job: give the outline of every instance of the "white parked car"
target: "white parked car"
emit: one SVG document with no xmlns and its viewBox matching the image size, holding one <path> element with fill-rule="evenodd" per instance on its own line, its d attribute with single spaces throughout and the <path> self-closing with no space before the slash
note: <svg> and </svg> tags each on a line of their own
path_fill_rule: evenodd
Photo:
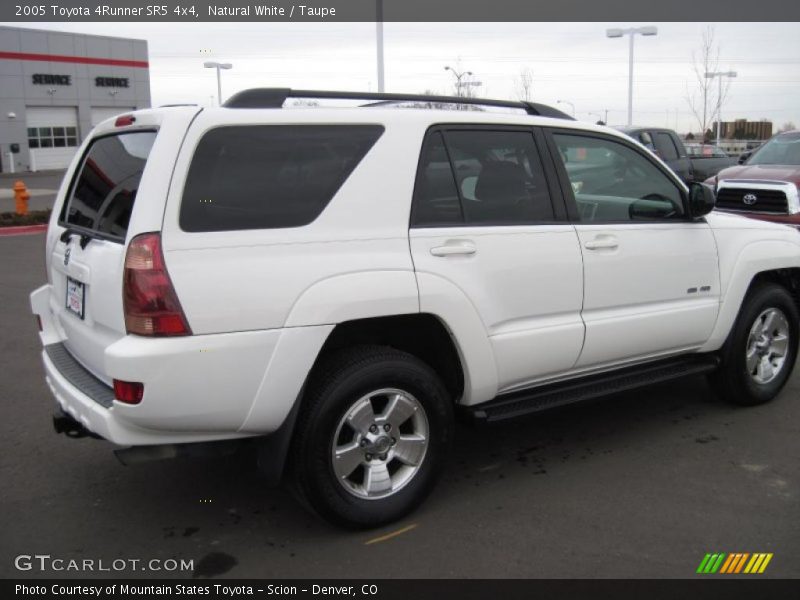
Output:
<svg viewBox="0 0 800 600">
<path fill-rule="evenodd" d="M 800 232 L 788 227 L 710 211 L 714 204 L 712 189 L 697 183 L 688 188 L 656 157 L 615 129 L 580 123 L 546 106 L 514 102 L 281 90 L 250 90 L 234 96 L 224 108 L 168 107 L 138 111 L 100 124 L 79 150 L 60 189 L 47 236 L 47 284 L 31 293 L 31 305 L 40 322 L 46 379 L 57 401 L 56 429 L 75 436 L 93 434 L 125 447 L 119 455 L 128 461 L 248 444 L 256 446 L 262 471 L 272 480 L 289 471 L 308 504 L 328 520 L 351 526 L 374 526 L 399 518 L 418 505 L 435 484 L 453 437 L 455 409 L 491 422 L 694 373 L 706 373 L 725 399 L 744 406 L 774 399 L 789 378 L 797 354 L 800 289 Z M 286 97 L 365 99 L 373 104 L 353 107 L 281 108 Z M 485 110 L 419 109 L 424 101 L 481 103 Z M 391 105 L 410 100 L 416 109 Z"/>
</svg>

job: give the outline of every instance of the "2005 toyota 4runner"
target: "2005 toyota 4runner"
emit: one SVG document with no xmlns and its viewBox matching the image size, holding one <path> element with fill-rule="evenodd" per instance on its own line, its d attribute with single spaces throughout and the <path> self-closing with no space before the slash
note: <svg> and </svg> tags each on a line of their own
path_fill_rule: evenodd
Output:
<svg viewBox="0 0 800 600">
<path fill-rule="evenodd" d="M 240 92 L 218 110 L 184 106 L 142 110 L 101 123 L 83 144 L 62 183 L 46 238 L 47 283 L 30 295 L 33 312 L 39 317 L 46 379 L 57 401 L 56 428 L 72 435 L 92 434 L 127 448 L 119 452 L 127 461 L 246 440 L 256 448 L 263 473 L 275 480 L 286 470 L 309 505 L 328 520 L 351 526 L 373 526 L 399 518 L 417 506 L 433 486 L 453 438 L 455 410 L 491 422 L 693 373 L 706 373 L 721 395 L 736 405 L 760 404 L 774 398 L 788 380 L 797 354 L 800 293 L 800 232 L 786 226 L 715 212 L 713 190 L 699 183 L 687 187 L 650 150 L 611 128 L 580 123 L 545 105 L 512 102 L 266 89 Z M 368 103 L 351 107 L 283 108 L 285 99 L 300 97 Z M 421 107 L 444 102 L 460 102 L 456 111 Z"/>
</svg>

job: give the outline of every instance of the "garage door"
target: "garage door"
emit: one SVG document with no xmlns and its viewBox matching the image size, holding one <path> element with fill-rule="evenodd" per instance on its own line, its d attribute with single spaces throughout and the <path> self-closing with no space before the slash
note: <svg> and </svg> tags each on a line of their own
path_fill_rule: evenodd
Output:
<svg viewBox="0 0 800 600">
<path fill-rule="evenodd" d="M 32 154 L 31 168 L 36 170 L 57 169 L 67 168 L 79 145 L 77 107 L 26 107 L 28 144 Z"/>
<path fill-rule="evenodd" d="M 91 125 L 93 128 L 102 121 L 115 116 L 135 110 L 134 108 L 118 107 L 95 107 L 91 109 Z"/>
</svg>

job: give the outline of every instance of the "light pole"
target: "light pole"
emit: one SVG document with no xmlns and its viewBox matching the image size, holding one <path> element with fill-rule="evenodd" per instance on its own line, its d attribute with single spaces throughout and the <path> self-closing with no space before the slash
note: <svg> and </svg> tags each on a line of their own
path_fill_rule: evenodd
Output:
<svg viewBox="0 0 800 600">
<path fill-rule="evenodd" d="M 716 71 L 714 72 L 706 72 L 704 76 L 708 79 L 718 78 L 719 83 L 717 109 L 717 122 L 716 145 L 719 146 L 721 134 L 722 120 L 721 116 L 722 94 L 722 81 L 723 77 L 733 78 L 737 77 L 737 71 L 730 71 L 720 72 Z"/>
<path fill-rule="evenodd" d="M 377 54 L 377 66 L 378 92 L 382 94 L 385 90 L 384 83 L 384 53 L 383 30 L 383 0 L 376 0 L 376 32 Z"/>
<path fill-rule="evenodd" d="M 603 122 L 602 116 L 601 114 L 594 112 L 588 112 L 587 114 L 590 116 L 596 116 L 598 121 L 604 123 L 602 124 L 606 124 L 604 120 Z"/>
<path fill-rule="evenodd" d="M 566 104 L 570 106 L 571 108 L 572 116 L 575 117 L 575 107 L 573 103 L 569 101 L 563 100 L 557 100 L 557 104 Z"/>
<path fill-rule="evenodd" d="M 215 68 L 217 77 L 218 97 L 218 105 L 222 106 L 221 105 L 221 70 L 227 70 L 232 68 L 232 63 L 221 63 L 214 61 L 208 61 L 204 63 L 204 68 Z"/>
<path fill-rule="evenodd" d="M 478 81 L 462 81 L 462 78 L 473 75 L 472 71 L 457 71 L 449 66 L 445 66 L 444 70 L 452 72 L 456 79 L 456 88 L 458 97 L 471 97 L 468 91 L 462 94 L 463 90 L 470 87 L 478 87 L 482 85 L 482 82 Z"/>
<path fill-rule="evenodd" d="M 633 88 L 634 43 L 634 38 L 636 34 L 647 36 L 653 36 L 657 35 L 657 27 L 653 26 L 645 26 L 645 27 L 621 29 L 622 28 L 613 28 L 607 29 L 606 34 L 608 38 L 619 38 L 625 35 L 629 35 L 629 70 L 628 93 L 628 110 L 627 125 L 632 126 L 632 110 Z"/>
</svg>

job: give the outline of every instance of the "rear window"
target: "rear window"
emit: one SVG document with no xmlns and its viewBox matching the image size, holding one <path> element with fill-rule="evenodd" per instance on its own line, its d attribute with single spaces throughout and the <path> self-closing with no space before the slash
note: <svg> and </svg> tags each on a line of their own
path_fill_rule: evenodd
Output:
<svg viewBox="0 0 800 600">
<path fill-rule="evenodd" d="M 80 228 L 107 238 L 125 240 L 140 181 L 147 159 L 156 137 L 156 132 L 144 131 L 119 134 L 98 138 L 92 142 L 71 188 L 70 195 L 62 210 L 60 221 L 62 225 Z"/>
<path fill-rule="evenodd" d="M 383 132 L 383 127 L 374 125 L 268 125 L 264 126 L 233 126 L 217 128 L 205 134 L 198 145 L 190 167 L 181 205 L 179 221 L 182 229 L 188 232 L 204 232 L 295 227 L 306 225 L 316 219 Z"/>
</svg>

